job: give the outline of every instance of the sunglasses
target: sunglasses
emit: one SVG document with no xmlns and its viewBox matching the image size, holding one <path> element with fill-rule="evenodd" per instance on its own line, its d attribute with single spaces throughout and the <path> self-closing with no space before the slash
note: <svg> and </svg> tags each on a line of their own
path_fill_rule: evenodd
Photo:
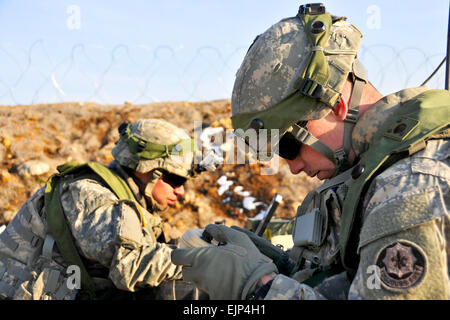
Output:
<svg viewBox="0 0 450 320">
<path fill-rule="evenodd" d="M 283 135 L 279 141 L 278 148 L 278 155 L 282 158 L 288 160 L 294 160 L 297 156 L 303 144 L 292 134 L 292 133 L 288 132 Z M 308 121 L 300 121 L 296 124 L 302 128 L 306 128 Z"/>
<path fill-rule="evenodd" d="M 289 160 L 294 160 L 297 156 L 302 146 L 302 142 L 301 144 L 292 134 L 288 132 L 283 135 L 279 142 L 278 147 L 278 154 L 281 158 Z"/>
<path fill-rule="evenodd" d="M 164 182 L 170 185 L 174 189 L 179 187 L 185 184 L 187 180 L 187 179 L 178 175 L 170 173 L 166 171 L 163 171 L 162 177 L 161 177 Z"/>
</svg>

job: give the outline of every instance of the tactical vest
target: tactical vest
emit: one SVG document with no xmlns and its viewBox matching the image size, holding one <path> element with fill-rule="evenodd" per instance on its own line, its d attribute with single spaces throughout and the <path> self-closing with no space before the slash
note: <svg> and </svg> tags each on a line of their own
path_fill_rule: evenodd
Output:
<svg viewBox="0 0 450 320">
<path fill-rule="evenodd" d="M 88 274 L 76 249 L 60 203 L 60 188 L 62 177 L 67 182 L 67 175 L 73 173 L 75 177 L 87 174 L 98 176 L 122 199 L 133 199 L 133 194 L 129 191 L 126 183 L 115 174 L 99 164 L 89 163 L 83 166 L 73 162 L 58 167 L 59 173 L 52 176 L 48 181 L 45 186 L 41 188 L 23 205 L 4 231 L 0 235 L 0 298 L 25 300 L 32 299 L 74 299 L 78 291 L 70 288 L 67 284 L 68 276 L 66 265 L 78 265 L 81 270 L 81 281 L 84 289 L 89 292 L 93 289 L 92 281 Z M 53 251 L 55 241 L 60 251 Z"/>
<path fill-rule="evenodd" d="M 52 176 L 48 181 L 45 187 L 45 206 L 47 219 L 50 231 L 54 238 L 60 252 L 68 265 L 79 265 L 81 273 L 82 299 L 106 299 L 133 300 L 137 299 L 166 300 L 189 300 L 208 299 L 202 294 L 201 294 L 193 284 L 186 281 L 178 280 L 165 280 L 157 288 L 149 287 L 137 292 L 131 292 L 119 290 L 109 282 L 102 281 L 106 287 L 100 288 L 96 287 L 85 266 L 76 248 L 69 229 L 63 212 L 61 208 L 59 187 L 62 177 L 69 175 L 78 176 L 93 173 L 102 179 L 109 189 L 121 200 L 132 200 L 136 204 L 136 208 L 139 212 L 141 216 L 141 221 L 145 221 L 142 211 L 131 190 L 128 185 L 119 175 L 98 163 L 90 162 L 83 164 L 75 162 L 69 162 L 57 168 L 59 173 Z M 156 235 L 154 241 L 157 241 L 158 235 L 163 235 L 162 230 L 155 230 L 156 227 L 151 223 L 146 226 L 152 228 Z M 142 227 L 146 227 L 145 222 Z"/>
<path fill-rule="evenodd" d="M 89 162 L 85 164 L 74 162 L 69 162 L 57 167 L 58 173 L 50 177 L 45 186 L 45 209 L 50 233 L 53 237 L 67 265 L 76 265 L 80 267 L 81 273 L 81 284 L 83 289 L 93 295 L 95 290 L 93 282 L 87 271 L 77 250 L 64 214 L 61 206 L 59 189 L 63 177 L 70 174 L 75 174 L 94 173 L 101 178 L 104 183 L 110 188 L 119 199 L 136 201 L 132 192 L 125 181 L 117 174 L 100 164 L 95 162 Z"/>
<path fill-rule="evenodd" d="M 450 92 L 442 90 L 428 90 L 405 102 L 378 129 L 368 150 L 362 154 L 358 162 L 354 167 L 326 182 L 320 187 L 309 194 L 298 209 L 294 229 L 294 246 L 291 255 L 295 260 L 305 259 L 311 264 L 323 267 L 304 283 L 316 286 L 325 277 L 345 270 L 353 277 L 360 261 L 356 250 L 360 230 L 358 213 L 360 204 L 371 181 L 380 173 L 398 161 L 411 155 L 425 148 L 427 140 L 443 130 L 448 131 L 450 116 Z"/>
</svg>

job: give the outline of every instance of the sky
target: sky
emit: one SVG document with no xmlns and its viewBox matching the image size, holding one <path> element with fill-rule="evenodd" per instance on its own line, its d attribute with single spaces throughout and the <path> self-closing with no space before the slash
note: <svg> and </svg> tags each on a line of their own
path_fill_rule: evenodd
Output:
<svg viewBox="0 0 450 320">
<path fill-rule="evenodd" d="M 107 104 L 120 104 L 127 100 L 137 104 L 161 101 L 197 101 L 230 98 L 236 73 L 249 46 L 255 37 L 283 18 L 295 16 L 302 2 L 289 0 L 188 0 L 182 1 L 130 0 L 126 1 L 86 0 L 0 0 L 0 105 L 47 103 L 67 101 L 90 101 Z M 411 1 L 362 0 L 356 1 L 329 0 L 323 2 L 331 14 L 348 17 L 349 22 L 357 26 L 364 35 L 359 57 L 368 70 L 370 79 L 384 95 L 406 88 L 420 85 L 445 57 L 449 11 L 449 0 Z M 444 74 L 444 67 L 429 84 L 432 88 L 443 88 Z"/>
</svg>

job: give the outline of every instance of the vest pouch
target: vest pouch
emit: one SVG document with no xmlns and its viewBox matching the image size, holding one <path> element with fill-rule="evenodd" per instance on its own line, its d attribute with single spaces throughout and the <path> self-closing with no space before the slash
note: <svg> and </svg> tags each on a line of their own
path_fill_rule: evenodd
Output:
<svg viewBox="0 0 450 320">
<path fill-rule="evenodd" d="M 313 246 L 317 247 L 321 244 L 323 224 L 324 220 L 319 208 L 314 208 L 313 210 L 296 218 L 294 238 L 293 241 L 295 246 L 301 247 L 306 246 Z"/>
<path fill-rule="evenodd" d="M 345 198 L 348 180 L 350 176 L 351 169 L 346 172 L 330 180 L 308 194 L 297 210 L 297 215 L 295 222 L 293 237 L 294 247 L 291 254 L 293 260 L 298 261 L 302 258 L 311 263 L 311 266 L 319 266 L 326 267 L 335 265 L 340 249 L 339 240 L 341 213 L 341 204 L 342 198 Z"/>
<path fill-rule="evenodd" d="M 293 242 L 295 247 L 303 247 L 313 249 L 315 252 L 322 245 L 327 233 L 328 225 L 328 217 L 327 208 L 323 206 L 323 199 L 322 201 L 323 193 L 319 190 L 312 190 L 305 198 L 301 205 L 297 208 L 297 212 L 293 231 Z"/>
<path fill-rule="evenodd" d="M 38 275 L 35 281 L 29 286 L 32 296 L 32 300 L 73 300 L 75 297 L 78 290 L 71 287 L 71 283 L 63 270 L 59 270 L 49 267 L 45 267 Z"/>
<path fill-rule="evenodd" d="M 41 257 L 36 261 L 37 268 L 32 270 L 25 264 L 14 259 L 2 256 L 0 272 L 0 297 L 5 299 L 22 300 L 61 300 L 66 299 L 73 300 L 78 290 L 70 289 L 67 283 L 67 277 L 65 273 L 65 269 L 54 262 Z"/>
<path fill-rule="evenodd" d="M 4 299 L 31 299 L 31 294 L 19 286 L 24 283 L 26 284 L 34 278 L 29 268 L 23 263 L 14 259 L 10 258 L 5 255 L 0 254 L 0 297 Z"/>
</svg>

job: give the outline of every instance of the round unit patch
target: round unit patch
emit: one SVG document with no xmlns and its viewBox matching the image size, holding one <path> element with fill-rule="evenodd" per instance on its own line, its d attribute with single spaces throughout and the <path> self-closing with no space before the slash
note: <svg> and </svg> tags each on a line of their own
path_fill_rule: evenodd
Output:
<svg viewBox="0 0 450 320">
<path fill-rule="evenodd" d="M 386 247 L 379 252 L 376 261 L 377 266 L 380 268 L 380 278 L 383 285 L 388 289 L 399 290 L 403 290 L 411 288 L 419 284 L 423 278 L 426 272 L 426 260 L 422 250 L 416 245 L 412 243 L 404 241 L 398 241 Z"/>
</svg>

